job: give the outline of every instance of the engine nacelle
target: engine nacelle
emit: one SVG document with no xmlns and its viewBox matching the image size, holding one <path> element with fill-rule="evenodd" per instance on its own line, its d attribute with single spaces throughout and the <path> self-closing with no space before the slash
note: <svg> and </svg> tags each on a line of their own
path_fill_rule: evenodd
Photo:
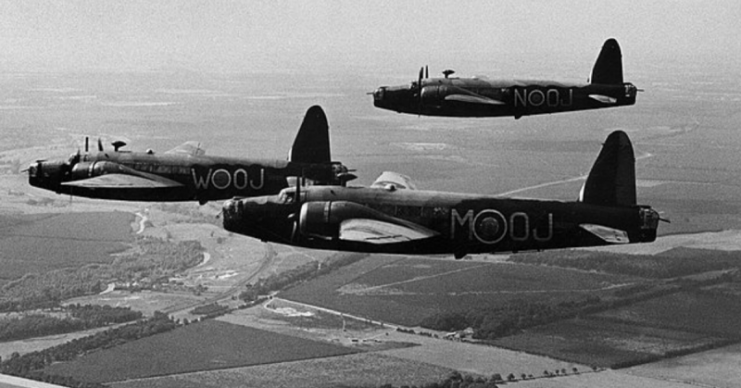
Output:
<svg viewBox="0 0 741 388">
<path fill-rule="evenodd" d="M 94 177 L 114 173 L 127 173 L 126 169 L 127 168 L 117 163 L 106 161 L 97 161 L 95 162 L 79 162 L 74 165 L 71 170 L 71 176 L 73 180 Z"/>
<path fill-rule="evenodd" d="M 370 219 L 389 222 L 393 222 L 391 217 L 367 207 L 353 202 L 343 201 L 319 201 L 315 202 L 307 202 L 302 205 L 299 218 L 299 230 L 302 235 L 314 236 L 328 238 L 335 238 L 339 237 L 340 227 L 343 221 L 350 219 Z"/>
<path fill-rule="evenodd" d="M 444 99 L 448 92 L 448 87 L 445 85 L 429 85 L 423 87 L 421 91 L 421 98 L 424 103 L 437 103 Z"/>
</svg>

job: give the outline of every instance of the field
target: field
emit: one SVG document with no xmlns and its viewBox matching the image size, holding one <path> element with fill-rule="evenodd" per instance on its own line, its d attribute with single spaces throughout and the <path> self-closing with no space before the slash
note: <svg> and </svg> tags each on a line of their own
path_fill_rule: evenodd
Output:
<svg viewBox="0 0 741 388">
<path fill-rule="evenodd" d="M 738 367 L 741 363 L 741 343 L 732 346 L 696 353 L 682 357 L 664 360 L 653 363 L 630 368 L 623 371 L 632 375 L 647 377 L 655 380 L 662 379 L 686 382 L 690 386 L 709 386 L 723 388 L 737 388 L 741 379 L 741 371 Z"/>
<path fill-rule="evenodd" d="M 441 380 L 451 373 L 452 369 L 431 365 L 426 363 L 400 359 L 375 353 L 360 353 L 338 357 L 318 358 L 305 360 L 236 368 L 225 371 L 207 371 L 147 379 L 111 383 L 110 387 L 119 388 L 259 388 L 265 387 L 286 388 L 300 387 L 307 388 L 345 387 L 364 388 L 376 388 L 385 383 L 413 385 L 420 385 L 428 382 Z"/>
<path fill-rule="evenodd" d="M 105 350 L 86 355 L 72 362 L 54 364 L 44 370 L 47 374 L 71 375 L 80 381 L 109 382 L 209 370 L 234 368 L 254 365 L 351 354 L 358 351 L 352 349 L 334 345 L 213 320 L 199 322 L 165 333 Z"/>
<path fill-rule="evenodd" d="M 646 362 L 660 358 L 668 353 L 685 351 L 727 342 L 724 338 L 709 336 L 705 334 L 624 324 L 587 318 L 562 321 L 529 329 L 523 333 L 492 341 L 494 345 L 552 357 L 559 359 L 600 367 L 613 367 L 621 364 Z"/>
<path fill-rule="evenodd" d="M 702 292 L 681 292 L 638 303 L 622 308 L 610 310 L 596 315 L 598 317 L 634 325 L 682 330 L 710 335 L 741 339 L 741 325 L 738 324 L 741 317 L 741 298 L 714 293 Z"/>
<path fill-rule="evenodd" d="M 0 261 L 4 269 L 0 274 L 0 284 L 20 277 L 25 274 L 64 268 L 74 268 L 93 263 L 110 263 L 113 259 L 110 255 L 128 248 L 126 243 L 132 240 L 132 231 L 131 224 L 135 218 L 133 214 L 121 212 L 99 212 L 95 213 L 58 213 L 4 216 L 0 216 Z"/>
<path fill-rule="evenodd" d="M 442 312 L 465 312 L 471 309 L 482 309 L 498 307 L 515 300 L 534 300 L 542 302 L 557 303 L 567 300 L 581 300 L 589 296 L 609 294 L 620 287 L 638 280 L 627 276 L 600 274 L 566 269 L 493 262 L 476 262 L 403 257 L 399 256 L 372 255 L 367 258 L 330 274 L 297 286 L 279 294 L 284 298 L 334 309 L 357 315 L 408 326 L 415 326 L 426 317 Z"/>
</svg>

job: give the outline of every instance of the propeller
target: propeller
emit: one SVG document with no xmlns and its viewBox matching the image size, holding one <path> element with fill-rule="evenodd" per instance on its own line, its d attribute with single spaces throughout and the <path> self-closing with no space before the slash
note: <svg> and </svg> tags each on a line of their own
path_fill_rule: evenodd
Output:
<svg viewBox="0 0 741 388">
<path fill-rule="evenodd" d="M 302 167 L 301 175 L 296 177 L 296 188 L 293 202 L 295 209 L 294 213 L 289 214 L 288 219 L 293 221 L 293 225 L 291 235 L 291 242 L 296 242 L 299 235 L 299 228 L 301 205 L 302 207 L 301 198 L 301 187 L 305 179 L 304 176 L 304 170 Z"/>
<path fill-rule="evenodd" d="M 416 93 L 418 98 L 418 116 L 421 115 L 422 107 L 422 82 L 424 73 L 424 67 L 421 67 L 419 71 L 417 83 L 417 89 Z"/>
</svg>

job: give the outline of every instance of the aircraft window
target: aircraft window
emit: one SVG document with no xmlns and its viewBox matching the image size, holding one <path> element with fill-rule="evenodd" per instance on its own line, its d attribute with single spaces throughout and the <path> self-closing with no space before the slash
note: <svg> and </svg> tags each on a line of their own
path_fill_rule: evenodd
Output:
<svg viewBox="0 0 741 388">
<path fill-rule="evenodd" d="M 175 166 L 161 165 L 157 165 L 159 166 L 154 166 L 154 172 L 164 174 L 171 174 L 175 170 Z"/>
</svg>

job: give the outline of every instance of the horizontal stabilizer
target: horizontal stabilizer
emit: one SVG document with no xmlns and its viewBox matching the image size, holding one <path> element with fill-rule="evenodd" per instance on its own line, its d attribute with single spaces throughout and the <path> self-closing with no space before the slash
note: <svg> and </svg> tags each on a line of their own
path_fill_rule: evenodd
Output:
<svg viewBox="0 0 741 388">
<path fill-rule="evenodd" d="M 160 188 L 179 187 L 183 185 L 165 178 L 159 177 L 155 180 L 142 177 L 124 174 L 107 174 L 91 178 L 61 183 L 62 186 L 75 187 L 91 189 L 145 189 Z"/>
<path fill-rule="evenodd" d="M 603 95 L 595 94 L 590 94 L 589 97 L 590 98 L 604 104 L 608 104 L 612 105 L 617 103 L 617 99 L 613 97 Z"/>
<path fill-rule="evenodd" d="M 630 242 L 628 235 L 625 231 L 611 228 L 599 225 L 591 224 L 580 224 L 579 226 L 586 231 L 598 237 L 604 241 L 608 243 L 615 244 L 626 244 Z"/>
<path fill-rule="evenodd" d="M 362 242 L 377 244 L 386 244 L 425 239 L 437 235 L 438 233 L 418 225 L 400 225 L 388 222 L 370 219 L 357 218 L 345 220 L 341 223 L 339 237 L 341 240 Z"/>
<path fill-rule="evenodd" d="M 475 104 L 494 105 L 505 105 L 505 103 L 501 101 L 481 96 L 477 96 L 460 94 L 453 94 L 445 96 L 445 100 L 462 102 Z"/>
</svg>

